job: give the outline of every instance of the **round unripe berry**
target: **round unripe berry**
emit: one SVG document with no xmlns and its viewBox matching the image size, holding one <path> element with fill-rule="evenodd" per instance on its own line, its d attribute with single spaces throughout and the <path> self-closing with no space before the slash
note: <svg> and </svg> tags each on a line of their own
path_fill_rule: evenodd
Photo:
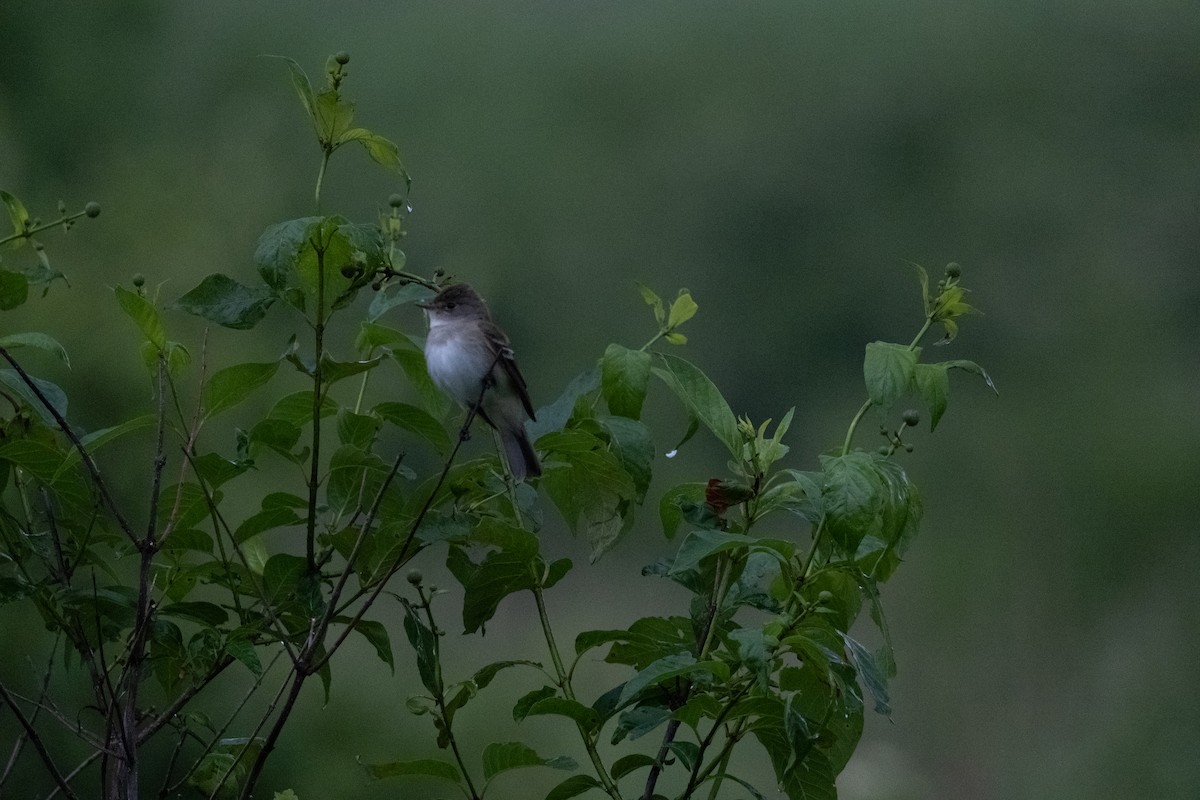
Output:
<svg viewBox="0 0 1200 800">
<path fill-rule="evenodd" d="M 377 292 L 382 289 L 382 281 L 376 281 L 371 284 L 371 289 Z"/>
<path fill-rule="evenodd" d="M 392 193 L 388 199 L 388 204 L 393 208 L 400 208 L 404 203 L 404 197 L 397 193 Z"/>
<path fill-rule="evenodd" d="M 833 599 L 832 593 L 826 590 L 824 590 L 819 593 L 817 600 L 819 604 L 829 604 Z"/>
<path fill-rule="evenodd" d="M 144 286 L 146 281 L 145 276 L 141 273 L 135 273 L 132 278 L 133 287 L 141 289 Z"/>
<path fill-rule="evenodd" d="M 341 268 L 341 275 L 346 278 L 351 279 L 355 277 L 358 273 L 357 267 L 352 264 L 347 264 Z"/>
<path fill-rule="evenodd" d="M 420 570 L 413 569 L 408 572 L 406 577 L 407 581 L 413 586 L 417 586 L 421 584 L 423 580 L 423 575 Z"/>
<path fill-rule="evenodd" d="M 945 269 L 945 274 L 950 278 L 958 278 L 961 274 L 961 266 L 956 262 L 950 262 Z"/>
<path fill-rule="evenodd" d="M 341 65 L 345 65 L 349 62 L 350 58 L 349 54 L 345 51 L 341 51 L 336 53 L 334 57 L 335 62 Z"/>
<path fill-rule="evenodd" d="M 100 213 L 101 209 L 100 204 L 94 201 L 90 201 L 85 206 L 84 210 L 87 217 L 92 218 L 96 218 Z"/>
<path fill-rule="evenodd" d="M 902 419 L 905 425 L 910 427 L 914 427 L 920 423 L 920 415 L 918 410 L 914 409 L 907 409 L 902 414 Z"/>
</svg>

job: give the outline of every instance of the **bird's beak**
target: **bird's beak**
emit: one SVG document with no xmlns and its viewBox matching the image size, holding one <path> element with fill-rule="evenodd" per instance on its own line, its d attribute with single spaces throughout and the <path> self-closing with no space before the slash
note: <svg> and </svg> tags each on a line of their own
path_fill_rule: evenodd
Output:
<svg viewBox="0 0 1200 800">
<path fill-rule="evenodd" d="M 424 310 L 431 310 L 436 306 L 431 302 L 418 302 L 413 305 Z"/>
</svg>

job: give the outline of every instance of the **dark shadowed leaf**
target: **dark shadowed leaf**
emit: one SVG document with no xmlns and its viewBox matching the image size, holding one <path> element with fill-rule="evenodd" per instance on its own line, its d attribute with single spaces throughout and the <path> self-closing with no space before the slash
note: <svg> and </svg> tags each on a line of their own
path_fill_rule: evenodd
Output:
<svg viewBox="0 0 1200 800">
<path fill-rule="evenodd" d="M 197 286 L 176 301 L 175 307 L 228 328 L 242 330 L 253 328 L 263 317 L 277 297 L 266 285 L 253 288 L 245 286 L 223 274 L 217 273 L 208 276 Z"/>
</svg>

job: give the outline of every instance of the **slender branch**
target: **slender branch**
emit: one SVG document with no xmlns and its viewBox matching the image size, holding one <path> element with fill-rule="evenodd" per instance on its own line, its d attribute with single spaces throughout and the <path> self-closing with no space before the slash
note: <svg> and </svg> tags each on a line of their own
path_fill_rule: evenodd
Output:
<svg viewBox="0 0 1200 800">
<path fill-rule="evenodd" d="M 253 794 L 253 789 L 257 782 L 267 759 L 275 747 L 284 725 L 290 716 L 305 681 L 312 673 L 304 671 L 297 667 L 293 667 L 293 679 L 283 706 L 278 715 L 252 766 L 240 796 L 241 800 L 249 800 Z"/>
<path fill-rule="evenodd" d="M 144 539 L 145 547 L 153 549 L 157 530 L 158 505 L 163 472 L 167 462 L 164 448 L 166 413 L 166 362 L 164 354 L 160 351 L 158 357 L 158 401 L 156 445 L 150 496 L 150 503 L 146 534 Z M 178 506 L 178 492 L 176 506 Z"/>
<path fill-rule="evenodd" d="M 567 700 L 576 700 L 569 674 L 564 668 L 562 659 L 550 623 L 544 599 L 544 594 L 541 584 L 543 576 L 536 576 L 533 591 L 543 632 L 550 654 L 558 684 Z M 606 792 L 615 800 L 621 800 L 622 796 L 616 783 L 611 777 L 606 769 L 596 744 L 594 735 L 577 721 L 576 726 L 594 768 Z"/>
<path fill-rule="evenodd" d="M 5 686 L 0 682 L 0 699 L 9 705 L 43 762 L 59 789 L 71 800 L 78 800 L 78 798 L 54 763 L 44 743 Z"/>
<path fill-rule="evenodd" d="M 13 357 L 6 348 L 0 346 L 0 355 L 12 366 L 26 386 L 53 417 L 60 428 L 69 439 L 79 453 L 92 481 L 97 488 L 105 505 L 113 515 L 122 531 L 133 543 L 137 544 L 137 538 L 130 524 L 121 512 L 111 495 L 92 457 L 74 431 L 25 370 Z"/>
<path fill-rule="evenodd" d="M 102 749 L 96 749 L 89 755 L 69 773 L 64 777 L 64 781 L 68 784 L 84 770 L 103 755 L 106 751 Z M 63 785 L 58 785 L 46 796 L 45 800 L 51 800 L 63 791 Z M 69 787 L 67 793 L 69 797 L 74 797 L 69 792 Z"/>
<path fill-rule="evenodd" d="M 34 724 L 46 698 L 51 677 L 58 644 L 61 637 L 56 636 L 49 655 L 46 668 L 42 678 L 39 696 L 30 718 L 30 725 Z M 11 774 L 28 738 L 28 733 L 23 731 L 14 745 L 12 752 L 3 773 L 0 777 L 0 791 Z M 32 669 L 32 662 L 29 663 Z"/>
<path fill-rule="evenodd" d="M 0 238 L 0 246 L 19 239 L 29 239 L 35 234 L 62 224 L 73 221 L 87 215 L 87 211 L 83 210 L 70 215 L 64 215 L 60 219 L 50 222 L 31 227 L 22 231 L 16 232 L 4 237 Z"/>
<path fill-rule="evenodd" d="M 312 242 L 317 260 L 317 305 L 314 329 L 314 363 L 312 375 L 313 387 L 312 412 L 311 417 L 312 428 L 310 473 L 308 481 L 308 512 L 306 536 L 306 556 L 309 575 L 317 572 L 315 552 L 318 494 L 320 475 L 321 409 L 323 397 L 323 368 L 322 363 L 324 348 L 325 314 L 325 252 L 324 243 Z M 327 151 L 321 165 L 321 177 L 329 156 Z M 317 192 L 317 202 L 319 207 L 320 179 L 318 177 Z"/>
</svg>

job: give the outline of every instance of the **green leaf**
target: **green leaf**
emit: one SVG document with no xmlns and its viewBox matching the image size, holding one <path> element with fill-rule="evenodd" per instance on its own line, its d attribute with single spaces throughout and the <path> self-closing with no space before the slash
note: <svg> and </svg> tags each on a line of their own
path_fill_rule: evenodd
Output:
<svg viewBox="0 0 1200 800">
<path fill-rule="evenodd" d="M 234 407 L 241 403 L 255 390 L 266 384 L 275 374 L 279 367 L 279 361 L 262 363 L 244 363 L 225 368 L 213 374 L 204 387 L 202 394 L 202 405 L 206 417 L 210 417 Z"/>
<path fill-rule="evenodd" d="M 26 230 L 27 223 L 30 223 L 30 217 L 22 201 L 6 191 L 0 191 L 0 198 L 5 206 L 13 226 L 13 233 L 18 234 L 23 234 Z"/>
<path fill-rule="evenodd" d="M 999 394 L 998 390 L 989 374 L 981 366 L 974 362 L 967 360 L 952 360 L 941 363 L 948 369 L 960 369 L 976 375 L 982 378 L 986 384 L 995 394 Z"/>
<path fill-rule="evenodd" d="M 234 538 L 237 543 L 241 544 L 269 530 L 277 528 L 298 525 L 305 521 L 290 508 L 282 507 L 270 507 L 262 510 L 244 520 L 235 530 Z"/>
<path fill-rule="evenodd" d="M 339 142 L 357 141 L 364 146 L 372 160 L 384 167 L 402 176 L 407 182 L 411 181 L 399 152 L 399 148 L 395 143 L 384 137 L 361 128 L 356 128 L 346 131 L 342 136 Z"/>
<path fill-rule="evenodd" d="M 395 667 L 393 654 L 389 636 L 386 628 L 381 622 L 361 619 L 355 625 L 355 631 L 364 636 L 374 648 L 380 660 L 387 664 L 393 675 Z"/>
<path fill-rule="evenodd" d="M 296 591 L 300 580 L 307 570 L 307 563 L 304 558 L 288 554 L 276 554 L 267 560 L 262 571 L 264 599 L 273 605 L 278 604 Z"/>
<path fill-rule="evenodd" d="M 561 757 L 548 759 L 540 756 L 531 748 L 519 742 L 494 743 L 485 746 L 482 758 L 485 783 L 489 782 L 497 775 L 517 768 L 533 766 L 546 766 L 558 769 L 574 769 L 578 767 L 572 759 Z"/>
<path fill-rule="evenodd" d="M 580 774 L 569 777 L 557 785 L 546 795 L 545 800 L 567 800 L 594 788 L 603 788 L 603 786 L 597 779 L 585 774 Z"/>
<path fill-rule="evenodd" d="M 0 383 L 17 394 L 42 421 L 48 428 L 57 429 L 58 424 L 53 415 L 14 369 L 2 369 L 0 373 Z M 48 401 L 51 408 L 65 419 L 67 413 L 68 400 L 62 389 L 54 383 L 29 375 L 31 381 Z"/>
<path fill-rule="evenodd" d="M 654 357 L 658 364 L 653 370 L 677 395 L 685 405 L 729 450 L 735 458 L 741 457 L 742 439 L 737 427 L 737 422 L 727 403 L 711 380 L 692 364 L 684 359 L 657 352 Z"/>
<path fill-rule="evenodd" d="M 609 344 L 601 360 L 601 387 L 606 404 L 612 414 L 636 420 L 640 418 L 641 411 L 647 391 L 652 362 L 651 353 L 629 349 L 617 344 Z"/>
<path fill-rule="evenodd" d="M 405 284 L 389 283 L 380 291 L 375 293 L 369 306 L 367 315 L 368 323 L 364 323 L 364 327 L 378 319 L 393 308 L 418 302 L 425 302 L 435 296 L 435 291 L 419 283 L 409 283 Z"/>
<path fill-rule="evenodd" d="M 306 74 L 300 65 L 293 59 L 281 56 L 267 56 L 282 59 L 287 63 L 292 83 L 308 115 L 312 118 L 314 113 L 313 109 L 314 103 L 312 86 Z"/>
<path fill-rule="evenodd" d="M 855 559 L 864 574 L 881 582 L 887 580 L 899 565 L 901 558 L 917 534 L 923 511 L 923 505 L 918 491 L 897 462 L 880 456 L 872 456 L 876 474 L 882 485 L 879 495 L 880 507 L 876 517 L 858 546 Z"/>
<path fill-rule="evenodd" d="M 922 294 L 922 313 L 927 314 L 930 309 L 929 284 L 928 272 L 921 265 L 914 262 L 908 262 L 916 271 Z"/>
<path fill-rule="evenodd" d="M 623 417 L 608 417 L 599 421 L 609 436 L 610 451 L 615 455 L 633 483 L 635 488 L 634 498 L 638 504 L 643 502 L 649 487 L 652 475 L 651 463 L 655 454 L 652 432 L 641 422 Z"/>
<path fill-rule="evenodd" d="M 641 283 L 636 283 L 645 302 L 652 307 L 657 323 L 662 326 L 666 318 L 663 301 L 655 292 Z"/>
<path fill-rule="evenodd" d="M 197 286 L 178 299 L 174 305 L 178 309 L 231 329 L 244 330 L 251 329 L 264 318 L 267 310 L 275 301 L 276 295 L 267 287 L 252 288 L 245 286 L 223 274 L 217 273 L 208 276 Z"/>
<path fill-rule="evenodd" d="M 343 362 L 336 361 L 323 354 L 321 361 L 322 373 L 322 378 L 327 385 L 331 385 L 344 379 L 374 369 L 382 360 L 382 356 L 366 360 Z"/>
<path fill-rule="evenodd" d="M 98 430 L 81 437 L 81 442 L 90 454 L 94 455 L 103 446 L 131 432 L 152 426 L 157 422 L 154 414 L 148 414 L 127 421 L 116 426 Z M 62 464 L 55 476 L 61 475 L 65 470 L 80 462 L 82 457 L 77 449 L 73 448 L 67 452 Z"/>
<path fill-rule="evenodd" d="M 697 504 L 704 501 L 706 483 L 684 483 L 675 486 L 668 490 L 662 495 L 659 508 L 660 518 L 664 533 L 668 540 L 673 539 L 684 519 L 681 503 Z"/>
<path fill-rule="evenodd" d="M 69 368 L 70 362 L 67 352 L 56 340 L 46 334 L 35 332 L 19 333 L 0 337 L 0 346 L 10 350 L 22 347 L 32 347 L 43 350 L 58 358 Z"/>
<path fill-rule="evenodd" d="M 514 666 L 529 666 L 541 670 L 541 663 L 527 660 L 506 660 L 492 663 L 481 668 L 473 675 L 472 680 L 477 689 L 482 689 L 489 685 L 499 672 Z"/>
<path fill-rule="evenodd" d="M 167 616 L 188 619 L 209 627 L 214 627 L 224 624 L 228 618 L 227 612 L 222 608 L 210 602 L 198 601 L 190 601 L 186 602 L 178 602 L 160 607 L 159 613 Z"/>
<path fill-rule="evenodd" d="M 915 367 L 915 384 L 929 411 L 930 417 L 930 431 L 935 430 L 938 423 L 944 413 L 948 402 L 949 386 L 948 372 L 945 364 L 934 364 L 918 363 Z"/>
<path fill-rule="evenodd" d="M 691 653 L 679 653 L 658 659 L 640 671 L 626 683 L 618 699 L 618 707 L 626 705 L 634 700 L 640 692 L 650 686 L 659 684 L 667 680 L 678 677 L 694 678 L 708 674 L 715 675 L 721 679 L 727 679 L 729 671 L 727 665 L 714 661 L 698 662 Z"/>
<path fill-rule="evenodd" d="M 122 309 L 135 323 L 146 339 L 159 351 L 163 350 L 166 345 L 166 332 L 158 311 L 145 297 L 118 286 L 114 288 L 118 302 Z"/>
<path fill-rule="evenodd" d="M 372 413 L 403 430 L 409 431 L 426 440 L 440 454 L 444 455 L 449 452 L 451 445 L 450 438 L 442 424 L 430 414 L 415 406 L 397 402 L 385 402 L 377 405 L 372 409 Z"/>
<path fill-rule="evenodd" d="M 437 696 L 443 691 L 438 660 L 438 639 L 433 630 L 421 620 L 417 609 L 411 603 L 402 600 L 405 610 L 404 631 L 416 655 L 419 676 L 424 686 L 433 696 Z"/>
<path fill-rule="evenodd" d="M 540 575 L 537 538 L 531 533 L 490 518 L 485 518 L 476 530 L 475 539 L 499 547 L 490 553 L 466 575 L 461 571 L 455 575 L 464 585 L 463 608 L 464 632 L 470 633 L 476 631 L 494 616 L 500 602 L 513 593 L 534 588 L 536 575 Z M 451 553 L 462 553 L 461 548 L 453 547 Z"/>
<path fill-rule="evenodd" d="M 247 667 L 255 675 L 260 677 L 263 673 L 263 667 L 251 641 L 243 636 L 233 635 L 227 641 L 225 647 L 226 652 Z"/>
<path fill-rule="evenodd" d="M 276 402 L 267 414 L 267 419 L 282 420 L 298 428 L 312 421 L 313 405 L 313 395 L 311 390 L 302 390 L 285 396 Z M 319 411 L 321 417 L 327 417 L 336 414 L 338 410 L 337 403 L 325 393 Z"/>
<path fill-rule="evenodd" d="M 446 762 L 430 759 L 419 759 L 410 761 L 385 762 L 362 765 L 365 769 L 369 777 L 373 780 L 402 776 L 421 776 L 438 778 L 462 785 L 462 776 L 455 766 Z"/>
<path fill-rule="evenodd" d="M 870 692 L 874 700 L 876 713 L 886 716 L 891 716 L 886 677 L 873 656 L 866 648 L 843 631 L 841 634 L 846 646 L 846 651 L 863 684 Z"/>
<path fill-rule="evenodd" d="M 255 251 L 254 260 L 260 274 L 266 284 L 281 293 L 288 288 L 300 249 L 308 246 L 308 232 L 310 227 L 319 221 L 321 217 L 305 217 L 290 220 L 269 226 L 260 237 Z"/>
<path fill-rule="evenodd" d="M 518 723 L 523 722 L 532 707 L 537 703 L 543 700 L 557 696 L 557 689 L 552 686 L 543 686 L 538 689 L 531 691 L 520 697 L 514 705 L 512 713 L 514 721 Z"/>
<path fill-rule="evenodd" d="M 613 763 L 610 771 L 611 775 L 614 780 L 619 780 L 624 777 L 639 769 L 652 766 L 656 763 L 655 759 L 649 755 L 638 753 L 634 753 L 622 757 Z"/>
<path fill-rule="evenodd" d="M 632 522 L 631 505 L 637 490 L 629 475 L 617 459 L 600 440 L 580 430 L 572 430 L 543 435 L 537 442 L 540 449 L 548 451 L 543 463 L 544 472 L 540 484 L 575 533 L 585 535 L 591 547 L 591 559 L 593 563 L 614 546 L 627 531 Z"/>
<path fill-rule="evenodd" d="M 864 365 L 864 376 L 869 397 L 874 405 L 884 409 L 890 408 L 897 399 L 912 389 L 914 384 L 915 369 L 920 352 L 920 347 L 911 349 L 902 345 L 877 341 L 867 344 Z"/>
<path fill-rule="evenodd" d="M 599 722 L 598 716 L 595 710 L 574 700 L 552 696 L 537 701 L 526 711 L 526 717 L 541 715 L 551 715 L 567 717 L 575 722 L 585 731 L 595 730 Z"/>
<path fill-rule="evenodd" d="M 593 368 L 574 377 L 558 398 L 548 405 L 538 409 L 536 413 L 536 421 L 527 424 L 527 431 L 532 439 L 536 441 L 548 433 L 562 431 L 570 418 L 579 398 L 589 394 L 600 387 L 601 378 L 599 369 Z"/>
<path fill-rule="evenodd" d="M 680 546 L 670 570 L 668 574 L 677 575 L 697 567 L 702 560 L 720 552 L 747 550 L 753 545 L 757 544 L 759 540 L 748 536 L 712 530 L 696 530 L 689 533 Z"/>
<path fill-rule="evenodd" d="M 350 128 L 354 114 L 354 104 L 341 98 L 339 92 L 331 88 L 327 88 L 316 93 L 312 107 L 314 123 L 319 140 L 323 143 L 336 144 Z"/>
<path fill-rule="evenodd" d="M 672 710 L 659 706 L 639 706 L 623 712 L 619 717 L 611 738 L 611 742 L 614 746 L 627 738 L 633 740 L 649 733 L 672 718 Z"/>
<path fill-rule="evenodd" d="M 698 312 L 698 306 L 686 289 L 681 289 L 677 297 L 671 304 L 666 327 L 673 330 L 692 318 Z"/>
<path fill-rule="evenodd" d="M 10 310 L 20 306 L 27 301 L 29 282 L 27 276 L 21 273 L 0 269 L 0 310 Z M 19 242 L 24 240 L 15 240 Z"/>
<path fill-rule="evenodd" d="M 854 553 L 862 540 L 873 527 L 883 507 L 884 486 L 871 456 L 861 451 L 854 451 L 842 457 L 821 456 L 824 477 L 822 499 L 826 514 L 827 527 L 834 540 L 845 553 Z"/>
</svg>

